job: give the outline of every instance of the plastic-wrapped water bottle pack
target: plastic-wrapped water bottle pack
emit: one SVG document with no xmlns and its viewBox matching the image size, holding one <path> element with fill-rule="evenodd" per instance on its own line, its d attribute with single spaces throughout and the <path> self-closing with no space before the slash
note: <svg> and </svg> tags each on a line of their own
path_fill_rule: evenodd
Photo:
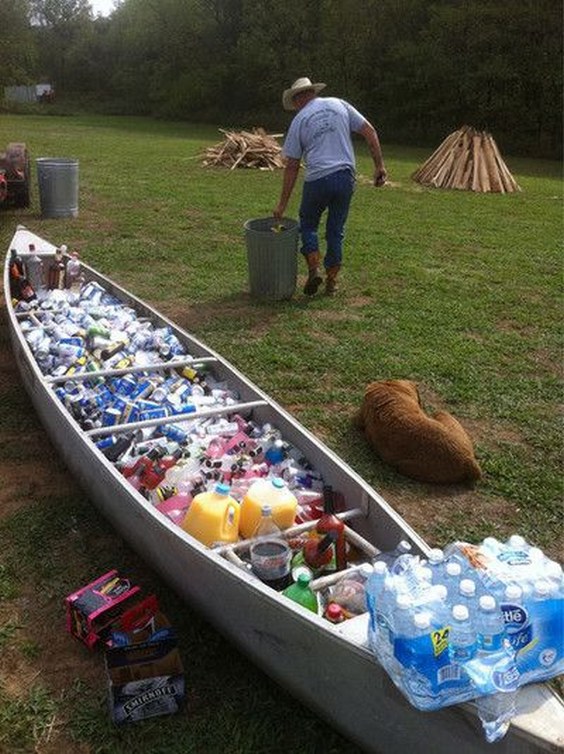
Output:
<svg viewBox="0 0 564 754">
<path fill-rule="evenodd" d="M 503 736 L 515 711 L 516 690 L 526 683 L 545 680 L 564 672 L 564 584 L 562 567 L 516 534 L 504 543 L 490 536 L 479 545 L 457 542 L 442 550 L 431 550 L 428 559 L 401 553 L 391 563 L 378 564 L 366 585 L 367 601 L 370 614 L 368 643 L 394 682 L 415 707 L 430 710 L 475 699 L 487 739 L 492 742 Z"/>
</svg>

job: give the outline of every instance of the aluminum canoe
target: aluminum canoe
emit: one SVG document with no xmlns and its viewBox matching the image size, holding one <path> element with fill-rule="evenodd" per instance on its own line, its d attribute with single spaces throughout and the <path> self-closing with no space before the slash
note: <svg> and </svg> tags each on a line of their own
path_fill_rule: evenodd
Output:
<svg viewBox="0 0 564 754">
<path fill-rule="evenodd" d="M 390 754 L 427 750 L 440 754 L 477 754 L 494 751 L 498 754 L 525 754 L 564 750 L 564 704 L 547 684 L 533 684 L 521 690 L 518 713 L 505 737 L 492 748 L 485 740 L 472 703 L 445 708 L 435 712 L 418 712 L 400 693 L 365 645 L 368 616 L 363 615 L 335 625 L 293 603 L 214 550 L 205 547 L 161 514 L 121 476 L 55 396 L 53 383 L 41 373 L 20 328 L 20 321 L 10 301 L 8 263 L 10 248 L 24 254 L 31 243 L 45 256 L 54 254 L 55 246 L 19 225 L 5 257 L 4 290 L 11 343 L 24 386 L 50 439 L 85 492 L 126 541 L 188 602 L 267 674 L 367 753 Z M 325 445 L 225 359 L 139 299 L 85 263 L 82 267 L 88 280 L 97 280 L 106 290 L 158 326 L 170 326 L 192 356 L 212 360 L 214 373 L 238 392 L 254 422 L 272 424 L 322 473 L 324 481 L 345 494 L 346 504 L 360 512 L 348 524 L 361 538 L 379 550 L 392 549 L 400 538 L 408 539 L 420 554 L 429 551 L 425 542 L 372 487 Z"/>
</svg>

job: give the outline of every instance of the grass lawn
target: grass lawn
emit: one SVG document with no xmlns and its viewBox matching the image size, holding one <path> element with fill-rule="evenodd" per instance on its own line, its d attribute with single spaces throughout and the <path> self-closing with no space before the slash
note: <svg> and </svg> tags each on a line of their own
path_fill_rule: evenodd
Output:
<svg viewBox="0 0 564 754">
<path fill-rule="evenodd" d="M 261 303 L 249 297 L 243 221 L 269 215 L 278 198 L 282 173 L 202 168 L 201 153 L 222 138 L 217 128 L 130 118 L 1 116 L 0 149 L 12 141 L 26 141 L 32 157 L 33 192 L 31 209 L 0 213 L 0 239 L 5 250 L 18 222 L 50 241 L 80 250 L 82 258 L 157 308 L 218 351 L 293 414 L 374 486 L 433 545 L 519 532 L 560 560 L 562 549 L 562 189 L 560 164 L 505 157 L 523 192 L 504 195 L 422 189 L 409 178 L 430 152 L 383 143 L 390 184 L 378 191 L 370 185 L 371 161 L 360 143 L 358 150 L 359 179 L 348 225 L 340 295 L 305 299 L 299 289 L 291 302 Z M 355 752 L 355 748 L 265 677 L 172 592 L 109 528 L 58 460 L 19 384 L 3 316 L 0 320 L 1 471 L 0 522 L 0 751 L 144 752 Z M 116 731 L 108 720 L 102 658 L 71 641 L 64 631 L 62 600 L 67 593 L 114 566 L 156 593 L 180 634 L 188 688 L 187 714 Z M 427 410 L 447 409 L 461 421 L 473 438 L 484 478 L 473 489 L 422 485 L 400 476 L 379 461 L 351 423 L 368 381 L 398 377 L 417 380 Z M 80 211 L 78 219 L 41 220 L 34 160 L 42 155 L 80 159 Z M 297 216 L 298 186 L 288 212 Z"/>
</svg>

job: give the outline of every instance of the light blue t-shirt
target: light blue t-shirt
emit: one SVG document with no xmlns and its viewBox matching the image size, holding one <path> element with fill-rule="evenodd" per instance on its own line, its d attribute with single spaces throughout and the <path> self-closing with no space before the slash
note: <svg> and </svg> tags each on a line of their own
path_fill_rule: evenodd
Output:
<svg viewBox="0 0 564 754">
<path fill-rule="evenodd" d="M 355 169 L 355 155 L 350 132 L 359 132 L 366 120 L 357 110 L 344 100 L 330 97 L 316 97 L 300 109 L 292 121 L 283 146 L 283 156 L 304 160 L 306 167 L 305 181 L 312 181 L 346 168 Z"/>
</svg>

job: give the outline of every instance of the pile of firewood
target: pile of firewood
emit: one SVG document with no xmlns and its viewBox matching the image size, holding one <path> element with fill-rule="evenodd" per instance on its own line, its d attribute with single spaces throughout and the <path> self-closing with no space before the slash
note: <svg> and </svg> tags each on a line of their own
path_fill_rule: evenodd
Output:
<svg viewBox="0 0 564 754">
<path fill-rule="evenodd" d="M 469 126 L 464 126 L 446 138 L 436 150 L 412 176 L 413 180 L 425 186 L 429 186 L 485 192 L 507 193 L 521 190 L 506 165 L 491 134 L 478 131 Z"/>
<path fill-rule="evenodd" d="M 284 167 L 280 145 L 276 139 L 281 138 L 284 134 L 267 134 L 263 128 L 254 128 L 252 132 L 242 130 L 238 132 L 219 129 L 226 137 L 223 141 L 205 150 L 203 162 L 203 166 L 220 166 L 227 167 L 232 170 L 238 167 L 253 168 L 261 170 L 273 170 Z"/>
</svg>

